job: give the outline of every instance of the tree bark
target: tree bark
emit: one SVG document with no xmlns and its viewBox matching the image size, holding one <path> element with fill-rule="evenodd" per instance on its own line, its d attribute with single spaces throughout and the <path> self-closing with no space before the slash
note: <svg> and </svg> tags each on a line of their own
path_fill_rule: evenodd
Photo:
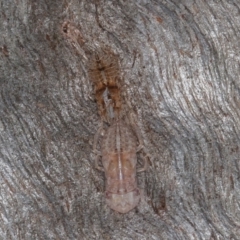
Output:
<svg viewBox="0 0 240 240">
<path fill-rule="evenodd" d="M 240 58 L 240 2 L 236 0 L 229 1 L 149 0 L 90 1 L 86 0 L 26 1 L 1 0 L 0 31 L 0 159 L 0 239 L 44 239 L 184 239 L 240 239 L 240 212 L 239 208 L 240 194 L 240 117 Z M 91 83 L 87 74 L 91 54 L 103 48 L 109 48 L 119 56 L 122 77 L 121 86 L 125 111 L 134 113 L 144 139 L 144 143 L 154 161 L 148 171 L 138 175 L 139 186 L 144 189 L 145 199 L 133 210 L 125 214 L 119 214 L 106 206 L 104 198 L 104 175 L 94 168 L 92 150 L 93 138 L 98 128 L 100 121 Z M 71 42 L 66 38 L 63 25 L 66 20 L 78 29 L 78 38 Z"/>
</svg>

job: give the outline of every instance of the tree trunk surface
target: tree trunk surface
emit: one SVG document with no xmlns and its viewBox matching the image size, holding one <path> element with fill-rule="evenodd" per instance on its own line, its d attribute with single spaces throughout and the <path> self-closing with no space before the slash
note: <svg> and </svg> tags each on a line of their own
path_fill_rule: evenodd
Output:
<svg viewBox="0 0 240 240">
<path fill-rule="evenodd" d="M 79 0 L 65 1 L 1 0 L 0 15 L 0 200 L 0 239 L 12 240 L 85 239 L 167 239 L 240 240 L 240 233 L 240 69 L 240 4 L 239 0 L 225 1 L 154 0 L 106 1 Z M 93 139 L 101 121 L 96 104 L 93 87 L 88 76 L 88 69 L 91 62 L 90 55 L 104 48 L 109 49 L 118 55 L 121 68 L 121 90 L 124 112 L 133 114 L 143 136 L 144 143 L 152 159 L 152 163 L 147 171 L 137 175 L 139 185 L 144 191 L 144 197 L 136 208 L 125 214 L 116 213 L 106 205 L 104 197 L 104 174 L 94 168 Z M 64 22 L 74 25 L 72 39 L 66 37 Z"/>
</svg>

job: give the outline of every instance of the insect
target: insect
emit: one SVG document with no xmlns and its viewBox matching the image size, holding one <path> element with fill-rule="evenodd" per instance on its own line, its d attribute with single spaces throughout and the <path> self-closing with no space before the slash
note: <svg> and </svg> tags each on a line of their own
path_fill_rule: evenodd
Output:
<svg viewBox="0 0 240 240">
<path fill-rule="evenodd" d="M 102 128 L 99 129 L 94 138 L 94 152 L 96 153 L 95 166 L 98 170 L 105 172 L 106 182 L 106 187 L 105 196 L 107 205 L 114 210 L 120 213 L 125 213 L 131 210 L 137 206 L 141 198 L 141 190 L 137 187 L 136 173 L 141 172 L 146 170 L 148 166 L 147 158 L 144 158 L 144 167 L 137 169 L 137 153 L 143 149 L 143 143 L 138 127 L 133 125 L 129 127 L 122 119 L 117 118 L 107 130 L 105 136 L 103 137 L 100 151 L 97 150 L 97 145 Z M 102 163 L 102 167 L 100 164 L 100 159 Z"/>
<path fill-rule="evenodd" d="M 107 132 L 102 139 L 99 150 L 98 148 L 100 137 L 103 127 L 100 127 L 95 135 L 93 150 L 96 155 L 95 160 L 95 167 L 99 170 L 105 172 L 106 182 L 106 187 L 105 196 L 107 205 L 114 210 L 120 213 L 125 213 L 131 210 L 137 206 L 141 198 L 142 194 L 137 185 L 136 173 L 141 172 L 146 170 L 148 166 L 147 158 L 143 158 L 144 163 L 142 168 L 137 168 L 137 153 L 142 151 L 146 152 L 143 145 L 143 141 L 139 130 L 135 124 L 127 124 L 120 116 L 122 112 L 121 94 L 120 87 L 120 69 L 118 59 L 116 55 L 108 49 L 97 52 L 89 61 L 89 67 L 88 74 L 90 79 L 94 85 L 94 90 L 100 116 L 102 123 L 106 121 L 109 125 L 105 132 Z M 62 31 L 67 40 L 81 53 L 81 47 L 85 42 L 80 31 L 70 22 L 67 21 L 62 24 Z"/>
</svg>

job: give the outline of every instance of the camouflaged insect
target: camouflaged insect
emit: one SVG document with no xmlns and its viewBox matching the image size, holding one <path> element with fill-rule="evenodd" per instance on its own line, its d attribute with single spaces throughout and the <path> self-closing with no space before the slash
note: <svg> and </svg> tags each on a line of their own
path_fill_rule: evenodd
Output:
<svg viewBox="0 0 240 240">
<path fill-rule="evenodd" d="M 144 167 L 137 170 L 137 152 L 143 149 L 143 143 L 140 132 L 136 124 L 131 124 L 129 125 L 120 117 L 122 108 L 121 103 L 119 82 L 120 78 L 120 70 L 117 57 L 110 51 L 105 51 L 106 54 L 95 54 L 95 57 L 91 61 L 89 72 L 89 76 L 94 85 L 95 95 L 98 105 L 99 111 L 102 121 L 106 121 L 110 125 L 106 130 L 101 142 L 99 151 L 97 148 L 100 134 L 104 127 L 100 127 L 95 136 L 94 143 L 94 152 L 96 153 L 95 164 L 97 169 L 105 172 L 106 182 L 106 188 L 105 195 L 107 205 L 114 210 L 120 213 L 126 213 L 137 206 L 141 197 L 141 192 L 137 185 L 136 173 L 147 169 L 147 161 L 145 157 L 144 162 Z M 100 160 L 102 164 L 102 168 L 100 165 Z"/>
</svg>

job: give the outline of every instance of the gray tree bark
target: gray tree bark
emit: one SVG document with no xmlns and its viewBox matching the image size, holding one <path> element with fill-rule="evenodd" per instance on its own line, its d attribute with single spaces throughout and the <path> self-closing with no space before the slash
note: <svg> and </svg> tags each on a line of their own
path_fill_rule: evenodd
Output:
<svg viewBox="0 0 240 240">
<path fill-rule="evenodd" d="M 44 239 L 181 239 L 240 239 L 240 161 L 240 78 L 240 1 L 186 0 L 91 1 L 87 0 L 26 1 L 1 0 L 0 15 L 0 202 L 0 239 Z M 137 208 L 125 214 L 120 214 L 107 207 L 104 200 L 104 176 L 94 168 L 92 150 L 93 138 L 100 122 L 92 86 L 87 76 L 89 49 L 93 52 L 103 47 L 111 48 L 120 58 L 123 83 L 122 89 L 127 111 L 135 112 L 147 148 L 153 159 L 149 171 L 138 175 L 138 180 L 145 193 L 145 201 L 141 201 Z M 62 25 L 66 21 L 74 23 L 82 37 L 74 48 L 65 38 Z"/>
</svg>

